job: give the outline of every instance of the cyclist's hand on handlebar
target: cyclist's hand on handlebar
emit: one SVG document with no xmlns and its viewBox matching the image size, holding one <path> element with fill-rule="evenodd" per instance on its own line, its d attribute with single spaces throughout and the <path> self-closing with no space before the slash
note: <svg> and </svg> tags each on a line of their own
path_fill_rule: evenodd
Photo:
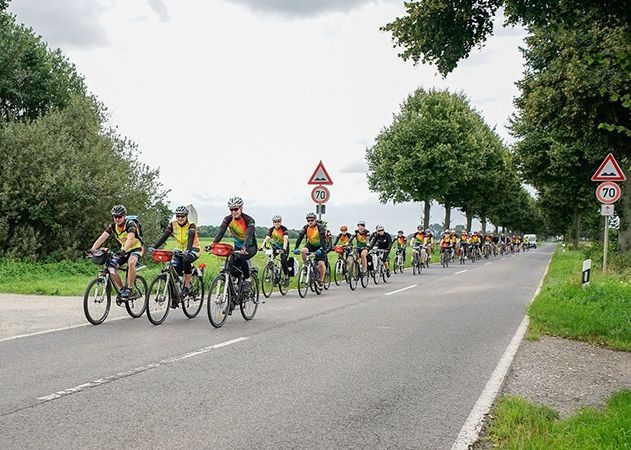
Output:
<svg viewBox="0 0 631 450">
<path fill-rule="evenodd" d="M 321 249 L 320 247 L 317 251 L 316 249 L 315 255 L 316 253 L 316 256 L 318 256 L 322 255 L 323 251 L 322 247 Z"/>
<path fill-rule="evenodd" d="M 242 249 L 238 250 L 237 254 L 238 253 L 245 255 L 248 254 L 247 250 L 244 246 Z"/>
<path fill-rule="evenodd" d="M 296 249 L 293 250 L 293 253 L 297 255 L 300 253 L 300 250 L 296 248 Z"/>
<path fill-rule="evenodd" d="M 126 252 L 124 250 L 120 250 L 116 252 L 115 255 L 117 258 L 121 258 L 121 257 L 125 256 Z"/>
<path fill-rule="evenodd" d="M 147 249 L 148 253 L 151 254 L 156 250 L 154 247 L 150 246 Z"/>
</svg>

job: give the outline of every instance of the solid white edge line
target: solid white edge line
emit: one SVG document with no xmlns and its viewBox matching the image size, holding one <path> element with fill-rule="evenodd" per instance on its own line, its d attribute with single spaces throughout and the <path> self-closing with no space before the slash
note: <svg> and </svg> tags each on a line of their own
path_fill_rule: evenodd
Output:
<svg viewBox="0 0 631 450">
<path fill-rule="evenodd" d="M 453 273 L 456 274 L 460 274 L 468 271 L 470 269 L 467 269 Z"/>
<path fill-rule="evenodd" d="M 83 324 L 73 325 L 71 326 L 41 331 L 37 332 L 20 335 L 14 336 L 9 337 L 0 339 L 0 343 L 3 342 L 22 338 L 40 335 L 45 334 L 73 329 L 88 326 L 94 326 L 88 322 Z M 110 319 L 106 322 L 111 322 L 125 319 L 129 319 L 129 317 L 119 317 L 117 318 Z"/>
<path fill-rule="evenodd" d="M 477 441 L 480 432 L 486 415 L 488 414 L 502 386 L 503 382 L 525 333 L 528 327 L 529 321 L 528 315 L 526 314 L 520 324 L 515 334 L 508 345 L 503 355 L 468 417 L 453 445 L 451 450 L 466 450 Z M 538 286 L 528 305 L 536 298 L 540 291 L 552 260 L 552 254 Z"/>
<path fill-rule="evenodd" d="M 383 295 L 387 296 L 404 291 L 418 286 L 419 285 L 415 284 L 400 289 L 398 290 L 386 293 Z"/>
</svg>

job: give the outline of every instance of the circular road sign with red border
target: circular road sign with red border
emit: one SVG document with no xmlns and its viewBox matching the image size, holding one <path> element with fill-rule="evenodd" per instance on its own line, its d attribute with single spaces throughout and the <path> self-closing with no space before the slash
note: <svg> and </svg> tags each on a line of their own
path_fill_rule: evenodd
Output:
<svg viewBox="0 0 631 450">
<path fill-rule="evenodd" d="M 330 198 L 330 191 L 324 186 L 319 185 L 313 188 L 311 195 L 312 200 L 317 204 L 325 204 Z"/>
<path fill-rule="evenodd" d="M 603 183 L 599 184 L 596 190 L 596 196 L 599 201 L 604 204 L 612 204 L 616 202 L 620 198 L 621 194 L 621 189 L 616 183 L 608 181 Z"/>
</svg>

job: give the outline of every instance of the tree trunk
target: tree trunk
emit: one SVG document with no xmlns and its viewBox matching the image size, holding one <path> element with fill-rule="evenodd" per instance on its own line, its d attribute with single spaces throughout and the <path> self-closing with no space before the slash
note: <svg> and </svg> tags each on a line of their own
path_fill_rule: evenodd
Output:
<svg viewBox="0 0 631 450">
<path fill-rule="evenodd" d="M 575 251 L 579 249 L 580 236 L 581 228 L 581 214 L 580 210 L 576 209 L 575 212 L 575 224 L 574 222 L 575 229 L 575 233 L 573 241 Z"/>
<path fill-rule="evenodd" d="M 622 252 L 631 252 L 631 174 L 629 174 L 623 188 L 623 193 L 622 197 L 621 208 L 618 214 L 620 219 L 619 240 L 619 247 Z"/>
<path fill-rule="evenodd" d="M 472 211 L 467 211 L 465 212 L 466 218 L 466 230 L 470 232 L 472 231 L 472 227 L 473 213 Z"/>
<path fill-rule="evenodd" d="M 445 230 L 450 228 L 450 222 L 451 208 L 450 204 L 445 204 L 444 207 L 445 207 L 445 211 L 444 228 Z"/>
<path fill-rule="evenodd" d="M 481 221 L 482 231 L 485 235 L 486 234 L 487 228 L 487 221 L 485 217 L 483 217 L 482 219 L 481 217 Z"/>
<path fill-rule="evenodd" d="M 425 230 L 430 228 L 430 215 L 431 203 L 431 199 L 426 199 L 424 202 L 423 229 L 424 228 Z"/>
<path fill-rule="evenodd" d="M 499 232 L 499 227 L 496 225 L 494 225 L 494 234 L 498 234 Z"/>
</svg>

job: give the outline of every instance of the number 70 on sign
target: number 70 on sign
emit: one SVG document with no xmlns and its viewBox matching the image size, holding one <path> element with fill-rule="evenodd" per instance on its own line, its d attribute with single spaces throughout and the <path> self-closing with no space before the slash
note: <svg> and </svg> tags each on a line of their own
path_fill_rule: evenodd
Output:
<svg viewBox="0 0 631 450">
<path fill-rule="evenodd" d="M 324 186 L 317 186 L 312 189 L 311 196 L 312 200 L 317 204 L 325 204 L 330 198 L 330 191 Z"/>
<path fill-rule="evenodd" d="M 616 183 L 612 182 L 604 182 L 599 184 L 596 190 L 596 196 L 599 201 L 604 204 L 612 204 L 616 202 L 620 198 L 621 194 L 621 189 Z"/>
</svg>

